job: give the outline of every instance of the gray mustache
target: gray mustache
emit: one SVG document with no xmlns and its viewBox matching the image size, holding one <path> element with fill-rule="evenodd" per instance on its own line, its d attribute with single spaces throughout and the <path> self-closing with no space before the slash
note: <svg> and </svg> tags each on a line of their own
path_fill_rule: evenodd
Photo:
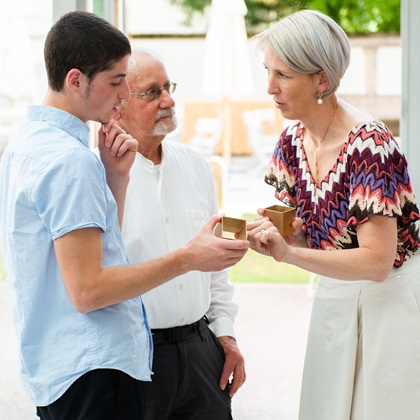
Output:
<svg viewBox="0 0 420 420">
<path fill-rule="evenodd" d="M 172 116 L 175 116 L 175 112 L 170 110 L 160 110 L 162 111 L 158 111 L 158 113 L 156 115 L 156 121 L 160 120 L 160 119 Z"/>
</svg>

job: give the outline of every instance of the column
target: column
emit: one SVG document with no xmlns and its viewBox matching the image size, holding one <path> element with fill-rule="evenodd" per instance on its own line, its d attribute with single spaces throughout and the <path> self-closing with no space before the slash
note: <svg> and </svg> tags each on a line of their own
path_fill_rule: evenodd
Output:
<svg viewBox="0 0 420 420">
<path fill-rule="evenodd" d="M 402 102 L 400 130 L 402 145 L 408 161 L 410 174 L 414 188 L 417 193 L 417 200 L 420 205 L 420 167 L 419 163 L 420 149 L 420 143 L 419 139 L 420 131 L 420 82 L 419 78 L 420 72 L 420 56 L 419 51 L 420 27 L 418 23 L 418 19 L 420 15 L 420 1 L 416 0 L 402 0 L 401 5 L 401 28 L 402 50 Z"/>
</svg>

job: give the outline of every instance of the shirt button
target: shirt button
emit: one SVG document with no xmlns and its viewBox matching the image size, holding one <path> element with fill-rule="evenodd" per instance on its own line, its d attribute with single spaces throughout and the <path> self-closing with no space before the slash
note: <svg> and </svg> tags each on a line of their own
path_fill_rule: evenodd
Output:
<svg viewBox="0 0 420 420">
<path fill-rule="evenodd" d="M 181 317 L 180 320 L 182 322 L 184 322 L 185 318 L 183 317 Z"/>
<path fill-rule="evenodd" d="M 169 219 L 167 216 L 165 219 L 166 224 L 167 223 L 169 223 Z"/>
<path fill-rule="evenodd" d="M 180 290 L 183 290 L 183 286 L 184 288 L 183 284 L 179 284 L 179 286 L 178 286 Z"/>
</svg>

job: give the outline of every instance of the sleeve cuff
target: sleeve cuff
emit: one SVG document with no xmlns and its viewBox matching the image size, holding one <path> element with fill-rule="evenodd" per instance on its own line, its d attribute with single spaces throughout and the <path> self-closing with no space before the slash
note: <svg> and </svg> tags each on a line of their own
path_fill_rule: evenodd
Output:
<svg viewBox="0 0 420 420">
<path fill-rule="evenodd" d="M 218 337 L 224 336 L 228 336 L 232 337 L 236 339 L 236 338 L 233 321 L 228 317 L 217 317 L 219 318 L 215 318 L 210 324 L 209 327 L 214 334 Z"/>
</svg>

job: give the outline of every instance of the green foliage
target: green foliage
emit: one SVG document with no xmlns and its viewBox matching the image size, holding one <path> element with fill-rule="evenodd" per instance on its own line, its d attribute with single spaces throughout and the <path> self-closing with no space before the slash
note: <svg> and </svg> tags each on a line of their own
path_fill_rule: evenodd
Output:
<svg viewBox="0 0 420 420">
<path fill-rule="evenodd" d="M 283 283 L 300 284 L 308 283 L 310 277 L 310 273 L 297 267 L 284 263 L 278 263 L 273 258 L 261 255 L 251 250 L 249 250 L 242 260 L 230 269 L 230 282 L 253 283 Z"/>
<path fill-rule="evenodd" d="M 185 25 L 190 25 L 192 17 L 196 13 L 203 13 L 205 8 L 211 4 L 211 0 L 168 0 L 172 4 L 181 7 L 185 13 Z"/>
<path fill-rule="evenodd" d="M 328 15 L 338 22 L 348 34 L 362 34 L 382 32 L 395 33 L 400 32 L 400 6 L 401 0 L 383 0 L 379 2 L 375 0 L 245 0 L 248 11 L 245 20 L 249 34 L 257 32 L 286 14 L 302 9 L 316 9 Z M 169 0 L 171 4 L 177 5 L 183 9 L 186 15 L 185 23 L 189 24 L 194 13 L 203 13 L 205 8 L 211 4 L 211 0 Z"/>
<path fill-rule="evenodd" d="M 400 4 L 401 0 L 384 0 L 379 3 L 377 0 L 312 0 L 308 2 L 309 8 L 319 10 L 328 15 L 338 22 L 347 33 L 370 33 L 385 32 L 398 33 L 400 30 Z"/>
<path fill-rule="evenodd" d="M 93 0 L 93 12 L 99 16 L 101 17 L 105 17 L 105 7 L 104 0 Z"/>
</svg>

